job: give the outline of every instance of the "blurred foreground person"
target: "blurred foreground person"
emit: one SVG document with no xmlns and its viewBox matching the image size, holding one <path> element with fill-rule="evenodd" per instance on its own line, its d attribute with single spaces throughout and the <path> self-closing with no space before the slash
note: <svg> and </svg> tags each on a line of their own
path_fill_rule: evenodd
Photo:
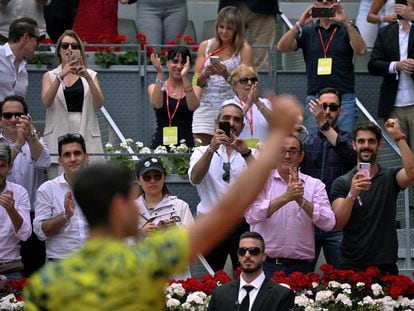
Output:
<svg viewBox="0 0 414 311">
<path fill-rule="evenodd" d="M 185 269 L 188 260 L 194 260 L 198 254 L 206 253 L 236 225 L 262 188 L 280 150 L 282 138 L 291 132 L 299 114 L 299 104 L 290 97 L 273 97 L 273 112 L 270 124 L 273 128 L 264 148 L 258 156 L 230 187 L 226 193 L 211 212 L 197 219 L 194 224 L 186 229 L 175 227 L 154 233 L 150 238 L 140 240 L 134 247 L 130 248 L 124 244 L 123 239 L 138 234 L 138 224 L 133 194 L 131 190 L 131 174 L 128 168 L 112 164 L 97 164 L 86 169 L 78 175 L 74 184 L 74 197 L 81 207 L 90 226 L 90 239 L 81 250 L 64 260 L 50 264 L 34 275 L 25 289 L 26 310 L 73 310 L 81 307 L 90 310 L 164 310 L 163 288 L 171 274 Z"/>
</svg>

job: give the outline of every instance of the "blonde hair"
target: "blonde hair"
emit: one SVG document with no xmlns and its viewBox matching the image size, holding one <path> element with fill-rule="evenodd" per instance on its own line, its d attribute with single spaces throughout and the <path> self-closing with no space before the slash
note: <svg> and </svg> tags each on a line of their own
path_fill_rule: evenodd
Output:
<svg viewBox="0 0 414 311">
<path fill-rule="evenodd" d="M 245 65 L 246 64 L 241 64 L 235 68 L 230 74 L 230 83 L 233 88 L 234 88 L 237 82 L 237 77 L 241 72 L 246 73 L 250 76 L 254 76 L 254 77 L 258 78 L 258 74 L 256 70 L 251 66 Z"/>
<path fill-rule="evenodd" d="M 84 67 L 87 68 L 86 55 L 85 56 L 84 46 L 80 38 L 77 33 L 71 30 L 66 30 L 59 38 L 56 45 L 56 49 L 55 54 L 59 64 L 63 63 L 62 62 L 62 59 L 60 54 L 60 50 L 63 39 L 63 38 L 67 36 L 72 38 L 75 39 L 80 46 L 80 50 L 83 63 Z"/>
<path fill-rule="evenodd" d="M 218 34 L 218 28 L 220 24 L 225 24 L 231 27 L 234 31 L 233 46 L 235 54 L 239 54 L 245 43 L 245 28 L 243 19 L 239 9 L 233 6 L 226 6 L 220 10 L 217 16 L 215 23 L 215 41 L 212 47 L 213 51 L 214 50 L 220 47 L 223 43 Z"/>
</svg>

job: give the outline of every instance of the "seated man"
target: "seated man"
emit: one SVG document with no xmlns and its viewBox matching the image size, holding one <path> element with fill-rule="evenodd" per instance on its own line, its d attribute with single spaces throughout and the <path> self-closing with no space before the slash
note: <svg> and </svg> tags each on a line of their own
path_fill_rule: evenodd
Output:
<svg viewBox="0 0 414 311">
<path fill-rule="evenodd" d="M 83 168 L 88 158 L 86 151 L 84 138 L 79 134 L 67 134 L 58 138 L 58 146 L 59 162 L 62 166 L 64 170 L 63 174 L 55 178 L 44 183 L 38 190 L 35 205 L 35 218 L 33 222 L 33 229 L 39 239 L 46 241 L 46 256 L 49 261 L 65 258 L 75 250 L 82 246 L 88 236 L 88 227 L 82 211 L 76 202 L 72 197 L 72 190 L 74 174 Z"/>
<path fill-rule="evenodd" d="M 20 254 L 20 241 L 24 241 L 28 239 L 32 232 L 30 221 L 30 204 L 27 192 L 22 186 L 6 181 L 6 177 L 10 171 L 12 162 L 10 145 L 0 143 L 0 234 L 0 275 L 4 275 L 8 278 L 22 278 L 23 266 Z"/>
<path fill-rule="evenodd" d="M 235 280 L 218 287 L 214 290 L 209 304 L 208 311 L 220 310 L 224 311 L 237 309 L 238 310 L 247 310 L 282 311 L 293 310 L 295 294 L 287 288 L 280 285 L 265 277 L 262 269 L 263 263 L 266 258 L 264 239 L 261 235 L 255 232 L 245 232 L 240 237 L 238 252 L 238 256 L 242 271 L 239 280 Z"/>
<path fill-rule="evenodd" d="M 274 127 L 270 134 L 265 147 L 259 155 L 228 189 L 224 195 L 207 214 L 196 219 L 194 224 L 185 229 L 174 226 L 170 229 L 158 231 L 146 239 L 142 239 L 131 249 L 122 242 L 126 237 L 138 235 L 137 209 L 134 200 L 134 194 L 131 190 L 131 173 L 129 169 L 116 165 L 101 164 L 89 167 L 79 174 L 74 184 L 74 197 L 81 207 L 90 227 L 90 239 L 81 250 L 73 254 L 68 258 L 51 265 L 47 265 L 37 273 L 32 275 L 30 284 L 25 288 L 25 306 L 27 310 L 50 310 L 59 305 L 59 310 L 73 310 L 85 305 L 91 310 L 101 310 L 104 305 L 107 310 L 129 309 L 134 310 L 165 310 L 165 301 L 163 291 L 170 274 L 184 270 L 188 260 L 194 260 L 198 254 L 204 254 L 228 234 L 232 227 L 240 221 L 244 212 L 254 200 L 262 188 L 280 151 L 281 139 L 293 130 L 300 108 L 297 102 L 287 97 L 275 97 L 270 125 Z M 121 295 L 115 294 L 121 290 Z"/>
<path fill-rule="evenodd" d="M 266 277 L 272 278 L 275 271 L 282 270 L 289 274 L 296 271 L 307 273 L 314 271 L 312 263 L 315 255 L 314 225 L 325 231 L 333 229 L 335 225 L 335 216 L 331 208 L 325 186 L 320 180 L 299 172 L 298 167 L 304 156 L 302 145 L 297 137 L 292 134 L 284 138 L 278 160 L 277 168 L 273 172 L 261 193 L 246 214 L 246 220 L 251 226 L 251 230 L 260 233 L 266 242 L 266 252 L 268 256 L 264 264 L 264 270 Z"/>
</svg>

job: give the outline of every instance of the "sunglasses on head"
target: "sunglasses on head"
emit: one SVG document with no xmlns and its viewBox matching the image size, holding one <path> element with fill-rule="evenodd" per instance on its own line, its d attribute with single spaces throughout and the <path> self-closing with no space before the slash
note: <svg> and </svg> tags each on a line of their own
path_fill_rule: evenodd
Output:
<svg viewBox="0 0 414 311">
<path fill-rule="evenodd" d="M 223 167 L 224 173 L 222 177 L 225 182 L 229 183 L 230 181 L 230 162 L 225 162 L 227 163 L 223 163 Z"/>
<path fill-rule="evenodd" d="M 9 120 L 10 119 L 14 116 L 15 118 L 20 117 L 23 115 L 26 115 L 22 112 L 3 112 L 2 114 L 2 118 Z"/>
<path fill-rule="evenodd" d="M 238 79 L 239 83 L 243 85 L 247 85 L 250 80 L 251 84 L 254 84 L 258 82 L 258 78 L 256 77 L 242 77 Z"/>
<path fill-rule="evenodd" d="M 72 43 L 66 42 L 62 42 L 60 46 L 62 49 L 67 50 L 71 45 L 72 50 L 80 50 L 81 45 L 78 43 Z"/>
<path fill-rule="evenodd" d="M 238 255 L 240 256 L 244 256 L 247 252 L 248 251 L 250 255 L 255 256 L 259 255 L 261 253 L 261 249 L 258 247 L 251 247 L 247 248 L 243 247 L 239 247 L 241 248 L 238 248 Z"/>
<path fill-rule="evenodd" d="M 340 106 L 334 103 L 323 103 L 323 109 L 326 110 L 329 106 L 330 111 L 334 112 L 338 111 L 338 110 Z"/>
<path fill-rule="evenodd" d="M 152 180 L 153 179 L 155 181 L 159 181 L 161 180 L 163 175 L 159 173 L 160 174 L 156 174 L 150 175 L 152 174 L 146 174 L 142 175 L 142 179 L 146 182 L 148 182 Z"/>
</svg>

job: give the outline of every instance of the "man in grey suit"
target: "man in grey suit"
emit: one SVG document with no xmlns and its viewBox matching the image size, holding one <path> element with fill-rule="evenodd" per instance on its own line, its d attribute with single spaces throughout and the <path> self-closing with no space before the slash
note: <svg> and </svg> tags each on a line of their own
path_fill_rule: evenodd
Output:
<svg viewBox="0 0 414 311">
<path fill-rule="evenodd" d="M 238 255 L 239 260 L 242 270 L 239 280 L 236 280 L 215 288 L 208 309 L 209 311 L 220 310 L 225 311 L 229 310 L 250 311 L 258 311 L 262 310 L 271 311 L 285 311 L 294 310 L 294 294 L 291 290 L 265 278 L 262 267 L 266 257 L 264 241 L 262 236 L 256 232 L 246 232 L 240 236 Z"/>
</svg>

